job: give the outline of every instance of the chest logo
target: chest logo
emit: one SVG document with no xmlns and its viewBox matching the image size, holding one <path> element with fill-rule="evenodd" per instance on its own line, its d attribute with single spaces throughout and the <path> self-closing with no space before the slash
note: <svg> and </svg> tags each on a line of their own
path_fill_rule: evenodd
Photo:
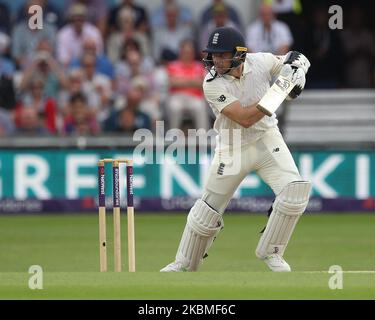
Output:
<svg viewBox="0 0 375 320">
<path fill-rule="evenodd" d="M 226 96 L 224 95 L 222 95 L 216 100 L 220 102 L 225 102 L 226 98 Z"/>
</svg>

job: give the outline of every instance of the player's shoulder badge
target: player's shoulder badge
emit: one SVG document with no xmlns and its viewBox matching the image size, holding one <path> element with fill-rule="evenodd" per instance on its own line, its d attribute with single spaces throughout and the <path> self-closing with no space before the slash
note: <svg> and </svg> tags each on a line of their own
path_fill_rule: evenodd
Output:
<svg viewBox="0 0 375 320">
<path fill-rule="evenodd" d="M 226 96 L 225 95 L 221 95 L 217 100 L 219 102 L 225 102 L 226 98 Z"/>
</svg>

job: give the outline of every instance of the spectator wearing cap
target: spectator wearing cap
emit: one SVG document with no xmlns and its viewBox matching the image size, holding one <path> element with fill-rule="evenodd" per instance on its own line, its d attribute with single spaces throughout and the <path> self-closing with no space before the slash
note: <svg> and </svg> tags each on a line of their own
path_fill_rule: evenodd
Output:
<svg viewBox="0 0 375 320">
<path fill-rule="evenodd" d="M 202 50 L 206 47 L 209 37 L 213 30 L 219 27 L 231 27 L 240 30 L 239 25 L 230 20 L 228 8 L 224 3 L 216 3 L 212 8 L 212 18 L 209 22 L 205 24 L 202 30 L 200 41 L 200 49 Z"/>
<path fill-rule="evenodd" d="M 67 12 L 69 12 L 69 9 L 76 4 L 81 4 L 86 6 L 87 12 L 87 21 L 96 26 L 100 31 L 103 37 L 105 37 L 107 28 L 108 12 L 108 7 L 107 2 L 109 1 L 103 0 L 67 0 L 65 6 Z"/>
<path fill-rule="evenodd" d="M 172 62 L 167 65 L 167 71 L 169 78 L 169 98 L 166 104 L 166 115 L 170 128 L 180 128 L 186 115 L 194 120 L 194 128 L 198 129 L 201 128 L 208 130 L 209 124 L 209 119 L 208 108 L 205 102 L 202 90 L 202 85 L 205 74 L 205 70 L 201 62 L 196 61 L 196 52 L 193 40 L 186 40 L 181 43 L 179 57 L 177 61 Z"/>
<path fill-rule="evenodd" d="M 229 19 L 231 21 L 236 25 L 242 30 L 243 25 L 242 24 L 240 17 L 236 9 L 224 1 L 222 0 L 212 0 L 210 5 L 206 7 L 203 11 L 201 15 L 200 22 L 200 29 L 204 28 L 206 24 L 212 21 L 213 19 L 214 9 L 213 11 L 214 6 L 219 4 L 225 6 L 227 10 Z"/>
<path fill-rule="evenodd" d="M 178 12 L 178 6 L 174 3 L 170 3 L 165 7 L 166 23 L 166 27 L 154 30 L 153 40 L 153 54 L 154 58 L 157 62 L 168 61 L 172 61 L 177 59 L 179 50 L 179 46 L 181 42 L 185 39 L 189 38 L 193 38 L 193 32 L 192 28 L 186 25 L 181 25 L 178 20 L 179 13 Z"/>
<path fill-rule="evenodd" d="M 78 58 L 82 55 L 84 42 L 87 38 L 93 40 L 96 44 L 97 54 L 102 54 L 103 50 L 103 40 L 99 28 L 88 22 L 86 18 L 87 10 L 85 6 L 81 4 L 75 4 L 69 8 L 69 23 L 60 30 L 57 35 L 57 55 L 58 59 L 64 66 L 68 66 L 74 59 Z"/>
<path fill-rule="evenodd" d="M 127 7 L 123 7 L 119 12 L 117 16 L 119 29 L 113 32 L 109 36 L 107 43 L 107 52 L 109 57 L 111 61 L 116 62 L 120 60 L 121 52 L 122 48 L 130 41 L 136 41 L 139 46 L 143 56 L 151 57 L 151 50 L 150 41 L 148 37 L 143 33 L 139 31 L 135 28 L 135 20 L 131 9 Z"/>
<path fill-rule="evenodd" d="M 278 55 L 283 55 L 290 51 L 293 41 L 292 35 L 288 25 L 283 22 L 276 20 L 272 6 L 268 4 L 261 4 L 259 11 L 259 18 L 253 23 L 249 25 L 246 31 L 246 42 L 247 46 L 251 52 L 269 52 Z"/>
</svg>

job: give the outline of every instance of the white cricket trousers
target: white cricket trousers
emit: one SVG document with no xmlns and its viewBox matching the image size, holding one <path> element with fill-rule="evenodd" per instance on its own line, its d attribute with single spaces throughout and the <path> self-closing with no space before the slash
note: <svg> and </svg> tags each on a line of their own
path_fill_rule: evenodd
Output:
<svg viewBox="0 0 375 320">
<path fill-rule="evenodd" d="M 209 117 L 208 108 L 205 101 L 203 97 L 201 98 L 190 95 L 179 93 L 175 94 L 171 94 L 166 104 L 166 116 L 168 119 L 170 129 L 171 128 L 180 128 L 183 119 L 185 114 L 189 114 L 189 116 L 193 119 L 196 130 L 202 128 L 208 131 L 209 125 Z"/>
<path fill-rule="evenodd" d="M 233 147 L 221 148 L 215 151 L 213 161 L 210 167 L 203 194 L 202 199 L 215 210 L 222 214 L 225 210 L 234 193 L 240 184 L 247 175 L 252 172 L 256 172 L 261 179 L 271 188 L 276 196 L 280 193 L 284 186 L 293 181 L 298 181 L 302 180 L 291 154 L 278 128 L 271 128 L 265 132 L 265 134 L 255 142 L 240 146 L 234 151 Z"/>
</svg>

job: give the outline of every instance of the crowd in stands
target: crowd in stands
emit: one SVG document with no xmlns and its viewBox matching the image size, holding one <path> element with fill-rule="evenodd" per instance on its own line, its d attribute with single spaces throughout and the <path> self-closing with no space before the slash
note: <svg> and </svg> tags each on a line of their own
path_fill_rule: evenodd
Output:
<svg viewBox="0 0 375 320">
<path fill-rule="evenodd" d="M 168 128 L 209 128 L 213 120 L 212 114 L 205 101 L 201 87 L 206 72 L 201 61 L 201 53 L 212 30 L 219 26 L 230 26 L 242 31 L 251 52 L 265 51 L 280 55 L 292 50 L 303 51 L 312 64 L 308 77 L 307 88 L 375 88 L 375 44 L 373 30 L 366 25 L 365 13 L 360 6 L 354 5 L 347 13 L 343 30 L 331 30 L 328 26 L 329 13 L 327 7 L 317 4 L 306 13 L 303 0 L 266 0 L 257 9 L 257 19 L 249 25 L 245 25 L 239 10 L 222 0 L 210 0 L 198 19 L 194 19 L 188 0 L 163 0 L 162 5 L 151 12 L 134 0 L 122 0 L 112 6 L 105 0 L 64 0 L 64 7 L 55 7 L 53 1 L 43 0 L 26 0 L 20 9 L 12 14 L 7 1 L 0 1 L 0 137 L 20 135 L 43 136 L 93 135 L 110 133 L 129 134 L 140 128 L 155 129 L 156 120 L 165 120 Z M 30 16 L 28 10 L 31 5 L 40 5 L 43 9 L 43 29 L 31 29 L 28 23 Z"/>
</svg>

